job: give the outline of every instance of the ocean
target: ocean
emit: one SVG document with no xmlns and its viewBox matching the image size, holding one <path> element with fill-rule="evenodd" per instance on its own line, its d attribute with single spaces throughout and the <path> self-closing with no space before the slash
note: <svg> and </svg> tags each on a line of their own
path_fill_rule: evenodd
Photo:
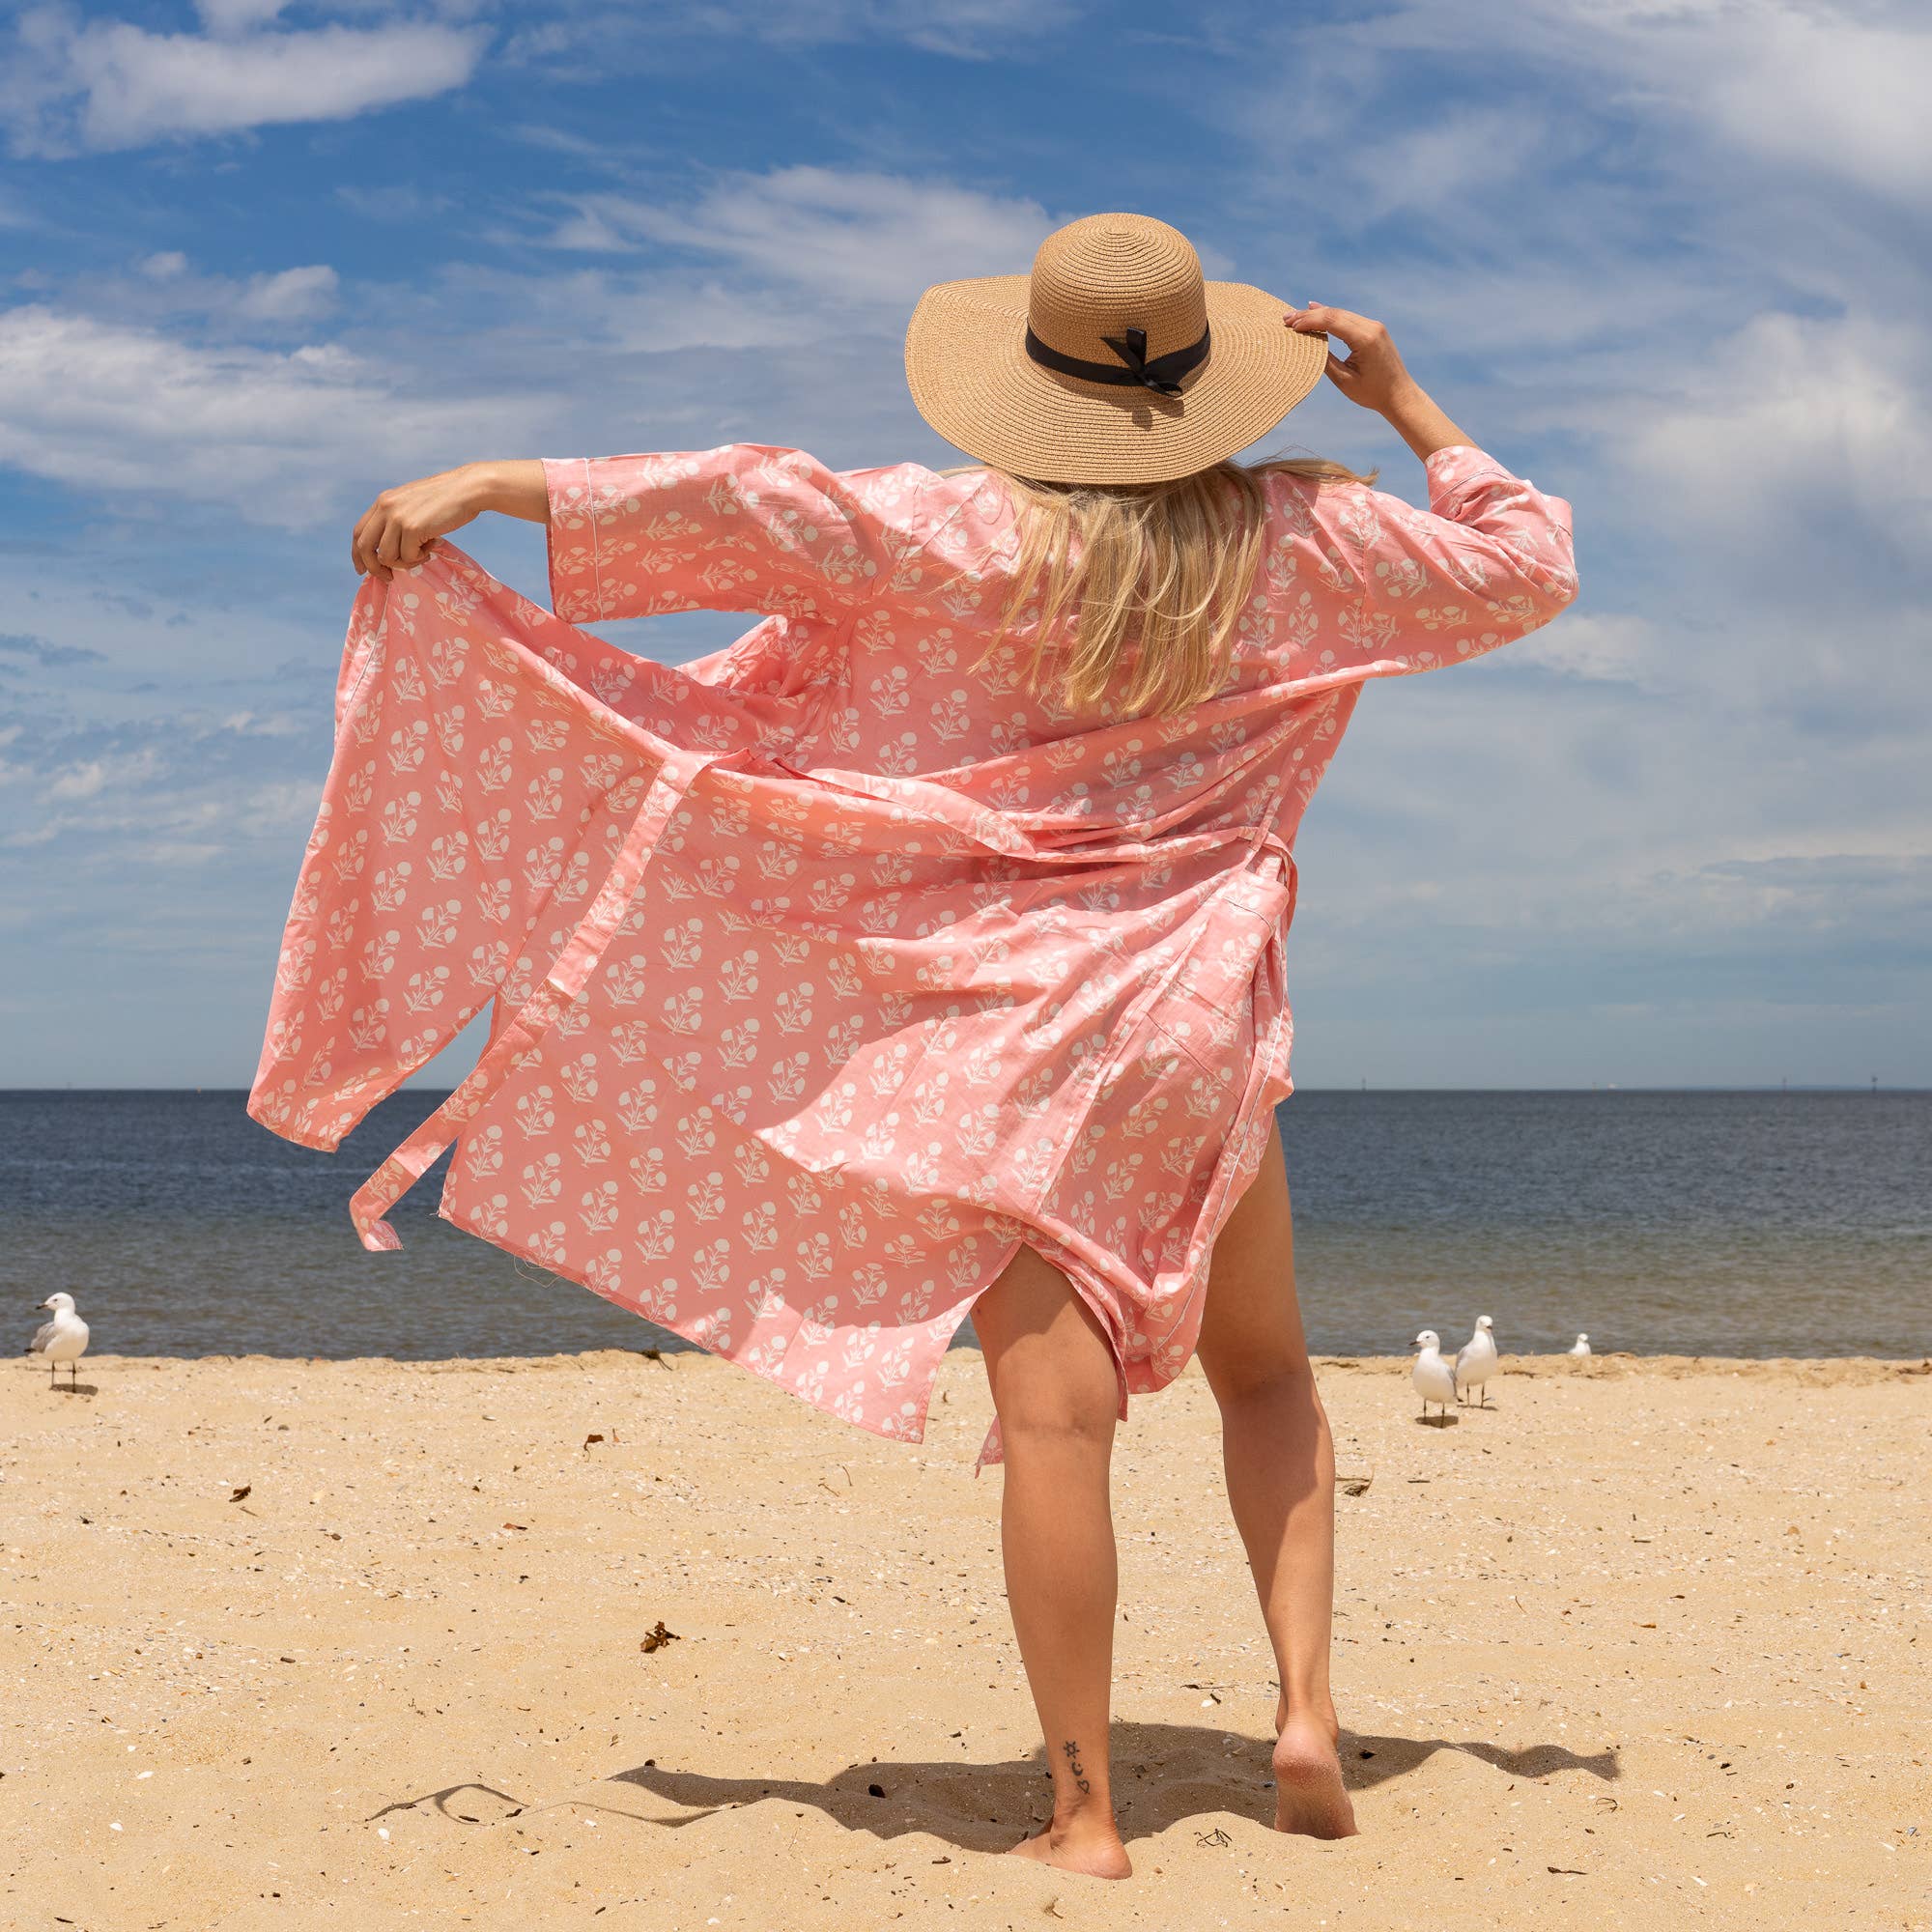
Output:
<svg viewBox="0 0 1932 1932">
<path fill-rule="evenodd" d="M 1921 1357 L 1932 1349 L 1932 1093 L 1300 1092 L 1279 1110 L 1294 1205 L 1297 1281 L 1311 1348 L 1322 1353 L 1401 1354 L 1423 1324 L 1460 1342 L 1478 1314 L 1492 1314 L 1505 1353 L 1561 1350 L 1583 1329 L 1599 1352 Z M 402 1252 L 365 1253 L 346 1217 L 349 1194 L 443 1095 L 408 1092 L 380 1104 L 334 1156 L 285 1144 L 246 1118 L 242 1092 L 0 1092 L 0 1257 L 23 1347 L 40 1302 L 57 1289 L 74 1293 L 99 1351 L 137 1355 L 499 1356 L 687 1345 L 435 1217 L 440 1165 L 394 1212 Z"/>
</svg>

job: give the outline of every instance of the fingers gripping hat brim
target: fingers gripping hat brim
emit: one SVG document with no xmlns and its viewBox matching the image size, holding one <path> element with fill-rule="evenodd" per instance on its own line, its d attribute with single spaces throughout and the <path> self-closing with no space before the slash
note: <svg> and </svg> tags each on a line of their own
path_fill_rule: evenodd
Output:
<svg viewBox="0 0 1932 1932">
<path fill-rule="evenodd" d="M 1155 483 L 1190 474 L 1238 452 L 1263 436 L 1313 390 L 1325 369 L 1329 338 L 1285 326 L 1287 303 L 1249 284 L 1208 281 L 1205 288 L 1211 349 L 1208 359 L 1184 378 L 1175 398 L 1139 385 L 1113 385 L 1061 373 L 1037 364 L 1026 352 L 1030 278 L 1008 274 L 938 284 L 925 292 L 912 315 L 905 341 L 906 376 L 916 405 L 932 428 L 970 456 L 1026 478 L 1079 483 Z"/>
</svg>

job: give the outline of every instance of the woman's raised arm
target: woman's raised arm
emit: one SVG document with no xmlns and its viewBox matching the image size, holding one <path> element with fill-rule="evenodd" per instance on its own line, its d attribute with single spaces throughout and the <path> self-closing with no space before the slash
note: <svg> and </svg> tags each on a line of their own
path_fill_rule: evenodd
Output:
<svg viewBox="0 0 1932 1932">
<path fill-rule="evenodd" d="M 701 451 L 655 452 L 598 458 L 510 460 L 468 465 L 385 491 L 357 523 L 351 547 L 357 571 L 384 580 L 431 554 L 438 540 L 489 509 L 547 525 L 553 610 L 572 623 L 703 608 L 823 618 L 863 604 L 907 570 L 906 586 L 923 583 L 932 594 L 948 572 L 938 557 L 924 555 L 922 490 L 934 479 L 918 464 L 841 474 L 796 449 L 736 442 Z M 957 493 L 940 493 L 938 515 L 959 506 Z"/>
<path fill-rule="evenodd" d="M 1325 332 L 1350 351 L 1346 360 L 1330 353 L 1326 373 L 1343 394 L 1385 418 L 1424 464 L 1430 503 L 1424 511 L 1394 496 L 1361 487 L 1332 493 L 1333 559 L 1355 574 L 1361 600 L 1320 648 L 1319 669 L 1382 674 L 1417 671 L 1482 654 L 1552 620 L 1577 594 L 1570 502 L 1514 474 L 1451 420 L 1410 375 L 1381 323 L 1350 311 L 1313 304 L 1283 317 L 1290 329 Z"/>
<path fill-rule="evenodd" d="M 465 526 L 486 510 L 539 523 L 550 520 L 544 465 L 537 459 L 511 459 L 472 463 L 385 490 L 356 523 L 352 539 L 352 555 L 356 572 L 387 581 L 395 568 L 408 568 L 419 563 L 438 538 Z"/>
</svg>

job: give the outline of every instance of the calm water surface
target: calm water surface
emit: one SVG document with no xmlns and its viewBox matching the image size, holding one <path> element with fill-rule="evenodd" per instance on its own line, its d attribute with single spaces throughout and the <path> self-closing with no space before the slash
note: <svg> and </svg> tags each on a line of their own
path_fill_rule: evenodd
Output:
<svg viewBox="0 0 1932 1932">
<path fill-rule="evenodd" d="M 1294 1201 L 1297 1276 L 1312 1346 L 1322 1352 L 1402 1352 L 1421 1324 L 1456 1338 L 1479 1313 L 1492 1313 L 1506 1350 L 1549 1350 L 1587 1328 L 1598 1350 L 1749 1355 L 1923 1355 L 1932 1346 L 1932 1094 L 1309 1093 L 1280 1109 Z M 241 1093 L 0 1093 L 0 1257 L 23 1345 L 37 1302 L 60 1287 L 74 1292 L 103 1351 L 137 1354 L 503 1355 L 684 1344 L 437 1219 L 440 1167 L 394 1212 L 402 1252 L 366 1254 L 347 1222 L 347 1197 L 442 1095 L 407 1093 L 381 1104 L 333 1157 L 287 1145 L 246 1118 Z"/>
</svg>

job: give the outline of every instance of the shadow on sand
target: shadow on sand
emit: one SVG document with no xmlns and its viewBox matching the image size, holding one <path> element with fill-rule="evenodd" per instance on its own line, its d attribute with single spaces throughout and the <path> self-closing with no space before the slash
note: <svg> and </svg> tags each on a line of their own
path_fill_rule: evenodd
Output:
<svg viewBox="0 0 1932 1932">
<path fill-rule="evenodd" d="M 682 1816 L 647 1820 L 675 1830 L 729 1807 L 769 1800 L 819 1809 L 847 1829 L 887 1839 L 909 1833 L 925 1832 L 971 1851 L 1004 1851 L 1051 1813 L 1050 1784 L 1042 1751 L 1025 1759 L 988 1763 L 882 1760 L 850 1765 L 823 1782 L 767 1777 L 728 1777 L 646 1764 L 610 1776 L 685 1808 Z M 1130 1841 L 1155 1834 L 1196 1816 L 1231 1812 L 1271 1824 L 1274 1809 L 1269 1743 L 1195 1726 L 1120 1721 L 1111 1732 L 1114 1789 L 1122 1836 Z M 1340 1753 L 1349 1788 L 1367 1790 L 1414 1770 L 1439 1750 L 1463 1751 L 1514 1777 L 1539 1779 L 1571 1770 L 1609 1782 L 1621 1776 L 1614 1749 L 1582 1756 L 1554 1744 L 1514 1751 L 1488 1743 L 1408 1739 L 1344 1732 Z"/>
</svg>

